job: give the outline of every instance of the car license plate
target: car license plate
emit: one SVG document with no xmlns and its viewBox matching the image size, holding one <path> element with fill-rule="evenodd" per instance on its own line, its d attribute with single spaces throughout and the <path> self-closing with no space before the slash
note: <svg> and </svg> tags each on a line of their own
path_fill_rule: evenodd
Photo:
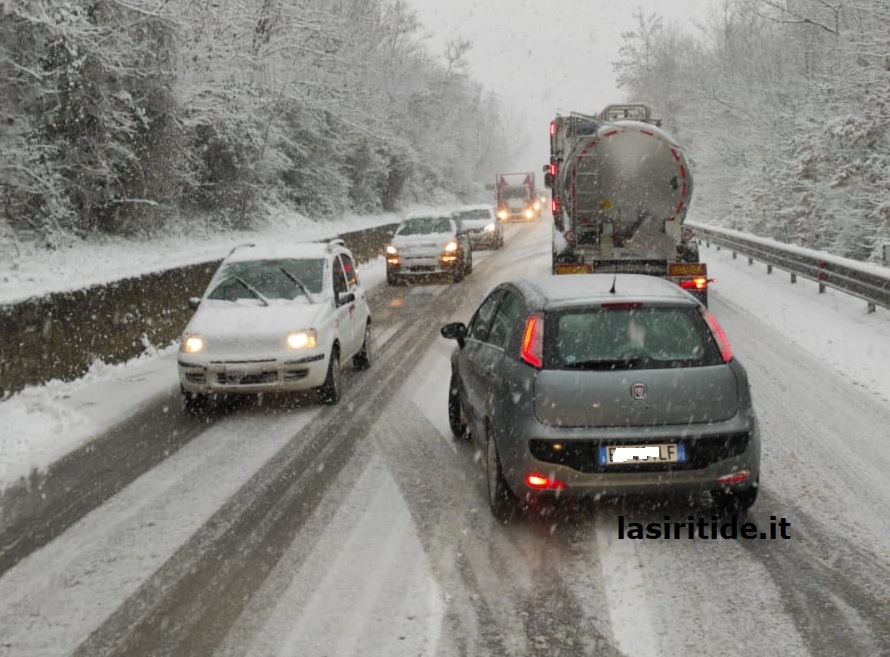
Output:
<svg viewBox="0 0 890 657">
<path fill-rule="evenodd" d="M 247 372 L 240 370 L 234 370 L 226 368 L 225 373 L 226 383 L 231 384 L 239 384 L 243 378 L 247 376 Z"/>
<path fill-rule="evenodd" d="M 644 463 L 686 462 L 685 446 L 681 443 L 670 443 L 668 444 L 646 445 L 615 445 L 601 446 L 599 452 L 599 465 L 612 465 Z"/>
</svg>

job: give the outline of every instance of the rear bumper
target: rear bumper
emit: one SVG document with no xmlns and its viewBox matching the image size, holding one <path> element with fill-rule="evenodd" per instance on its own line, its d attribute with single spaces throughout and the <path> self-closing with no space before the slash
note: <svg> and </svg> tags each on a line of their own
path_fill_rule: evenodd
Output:
<svg viewBox="0 0 890 657">
<path fill-rule="evenodd" d="M 747 411 L 728 421 L 704 426 L 662 427 L 639 430 L 621 428 L 600 432 L 582 429 L 564 429 L 546 426 L 534 421 L 528 422 L 524 428 L 512 427 L 513 436 L 526 435 L 527 439 L 511 439 L 506 435 L 497 437 L 505 477 L 512 490 L 520 496 L 560 494 L 582 497 L 745 489 L 753 485 L 759 477 L 761 449 L 757 420 Z M 598 447 L 606 445 L 640 445 L 666 443 L 682 444 L 686 459 L 684 463 L 646 463 L 619 465 L 604 465 L 599 463 Z M 542 491 L 528 486 L 525 477 L 530 474 L 539 474 L 566 485 L 562 490 Z M 572 452 L 573 458 L 557 457 L 545 447 L 555 442 L 562 443 L 562 453 Z M 743 471 L 749 474 L 744 480 L 727 483 L 720 479 Z"/>
</svg>

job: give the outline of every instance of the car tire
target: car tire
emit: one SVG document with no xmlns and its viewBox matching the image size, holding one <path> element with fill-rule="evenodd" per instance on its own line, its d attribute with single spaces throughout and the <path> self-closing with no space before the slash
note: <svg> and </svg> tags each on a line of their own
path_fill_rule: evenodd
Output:
<svg viewBox="0 0 890 657">
<path fill-rule="evenodd" d="M 186 391 L 183 388 L 181 391 L 184 407 L 189 414 L 197 417 L 207 415 L 210 409 L 210 399 L 209 395 L 201 393 L 194 393 Z"/>
<path fill-rule="evenodd" d="M 756 501 L 758 493 L 759 487 L 755 485 L 748 488 L 737 491 L 726 491 L 722 490 L 710 491 L 715 504 L 720 511 L 741 512 L 746 511 L 752 507 Z"/>
<path fill-rule="evenodd" d="M 400 284 L 401 280 L 399 276 L 393 272 L 387 271 L 386 279 L 388 285 L 392 286 L 396 286 Z"/>
<path fill-rule="evenodd" d="M 465 265 L 466 266 L 465 273 L 467 275 L 471 274 L 473 270 L 473 258 L 472 251 L 468 251 L 466 258 Z"/>
<path fill-rule="evenodd" d="M 454 283 L 459 283 L 465 278 L 466 274 L 464 263 L 461 263 L 458 267 L 454 268 L 451 275 L 452 281 Z"/>
<path fill-rule="evenodd" d="M 502 522 L 511 518 L 517 508 L 517 499 L 515 495 L 510 489 L 504 477 L 495 439 L 488 430 L 486 439 L 486 477 L 489 503 L 493 516 Z"/>
<path fill-rule="evenodd" d="M 341 394 L 341 372 L 338 349 L 335 347 L 332 351 L 329 361 L 328 371 L 325 381 L 318 389 L 318 394 L 322 403 L 326 405 L 334 405 L 340 400 Z"/>
<path fill-rule="evenodd" d="M 353 365 L 355 369 L 360 370 L 368 369 L 370 367 L 372 360 L 372 345 L 371 326 L 370 322 L 367 322 L 365 328 L 363 341 L 361 349 L 356 354 L 353 358 Z"/>
<path fill-rule="evenodd" d="M 455 438 L 462 439 L 468 439 L 468 434 L 465 416 L 459 394 L 459 384 L 456 376 L 452 374 L 449 387 L 448 400 L 448 415 L 450 428 Z"/>
</svg>

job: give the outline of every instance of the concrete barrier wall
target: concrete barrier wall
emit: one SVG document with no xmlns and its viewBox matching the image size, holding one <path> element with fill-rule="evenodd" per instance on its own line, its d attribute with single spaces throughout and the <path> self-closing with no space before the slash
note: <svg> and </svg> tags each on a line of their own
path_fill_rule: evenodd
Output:
<svg viewBox="0 0 890 657">
<path fill-rule="evenodd" d="M 54 379 L 71 380 L 83 375 L 96 359 L 112 363 L 123 362 L 142 353 L 148 344 L 163 348 L 176 340 L 193 312 L 187 308 L 188 297 L 201 296 L 220 260 L 147 274 L 71 292 L 57 293 L 11 305 L 0 306 L 0 399 L 30 385 Z M 387 225 L 340 235 L 354 253 L 359 263 L 370 261 L 379 256 L 396 226 Z"/>
</svg>

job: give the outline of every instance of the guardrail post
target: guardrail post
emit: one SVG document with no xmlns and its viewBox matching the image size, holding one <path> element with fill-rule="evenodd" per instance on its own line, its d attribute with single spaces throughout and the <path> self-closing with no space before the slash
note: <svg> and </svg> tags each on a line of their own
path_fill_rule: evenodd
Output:
<svg viewBox="0 0 890 657">
<path fill-rule="evenodd" d="M 868 303 L 867 301 L 867 314 L 870 314 L 876 312 L 876 304 L 873 302 L 869 301 Z"/>
<path fill-rule="evenodd" d="M 795 273 L 791 271 L 790 276 L 790 282 L 793 284 L 797 282 L 797 277 Z"/>
<path fill-rule="evenodd" d="M 773 270 L 773 265 L 771 264 L 767 264 L 767 274 L 771 274 Z"/>
<path fill-rule="evenodd" d="M 732 259 L 737 259 L 737 252 L 733 251 L 732 255 Z"/>
<path fill-rule="evenodd" d="M 826 291 L 826 287 L 825 282 L 827 279 L 827 273 L 825 270 L 826 265 L 825 261 L 821 260 L 817 262 L 818 264 L 819 271 L 817 276 L 819 284 L 819 293 L 821 294 Z"/>
<path fill-rule="evenodd" d="M 749 255 L 748 260 L 748 265 L 750 266 L 754 264 L 754 260 L 752 256 L 751 258 Z"/>
</svg>

